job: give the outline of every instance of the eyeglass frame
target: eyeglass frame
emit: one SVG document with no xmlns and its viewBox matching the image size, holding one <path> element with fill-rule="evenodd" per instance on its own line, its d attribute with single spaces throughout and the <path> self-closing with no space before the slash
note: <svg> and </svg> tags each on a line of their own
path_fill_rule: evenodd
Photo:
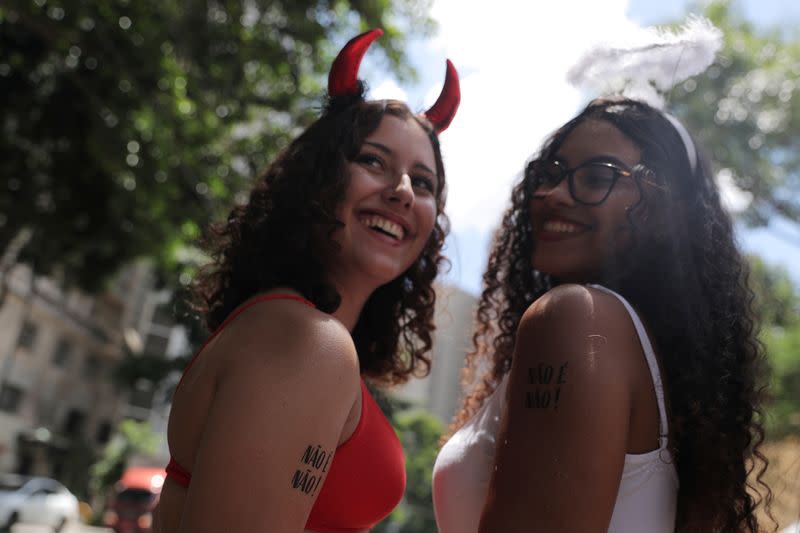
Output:
<svg viewBox="0 0 800 533">
<path fill-rule="evenodd" d="M 523 180 L 527 183 L 525 189 L 531 196 L 535 196 L 535 190 L 529 182 L 533 181 L 532 174 L 533 170 L 538 163 L 540 165 L 546 162 L 551 162 L 563 169 L 559 180 L 548 190 L 552 190 L 560 185 L 562 181 L 567 180 L 568 190 L 572 199 L 577 203 L 588 206 L 595 206 L 600 205 L 605 202 L 612 192 L 617 181 L 622 177 L 634 177 L 634 171 L 607 161 L 597 160 L 589 160 L 571 169 L 567 169 L 558 159 L 553 159 L 549 161 L 538 159 L 530 162 L 526 167 Z M 581 169 L 592 165 L 601 166 L 609 168 L 614 172 L 612 180 L 605 194 L 602 199 L 596 202 L 588 202 L 578 199 L 575 191 L 574 176 L 577 171 Z"/>
</svg>

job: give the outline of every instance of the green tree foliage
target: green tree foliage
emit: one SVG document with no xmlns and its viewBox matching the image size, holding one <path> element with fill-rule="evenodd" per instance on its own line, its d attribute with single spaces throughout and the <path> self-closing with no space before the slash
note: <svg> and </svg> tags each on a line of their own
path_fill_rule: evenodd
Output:
<svg viewBox="0 0 800 533">
<path fill-rule="evenodd" d="M 724 46 L 715 63 L 705 74 L 688 80 L 673 90 L 670 96 L 670 106 L 696 135 L 720 169 L 727 169 L 737 186 L 752 194 L 753 200 L 744 218 L 751 225 L 764 225 L 777 216 L 800 224 L 800 104 L 800 38 L 779 29 L 758 31 L 737 13 L 736 4 L 729 0 L 717 0 L 706 4 L 705 13 L 724 33 Z"/>
<path fill-rule="evenodd" d="M 771 392 L 773 397 L 773 401 L 769 408 L 767 422 L 768 434 L 769 438 L 779 438 L 790 433 L 800 435 L 800 326 L 796 325 L 791 329 L 775 328 L 765 328 L 762 337 L 769 357 L 772 374 Z"/>
<path fill-rule="evenodd" d="M 159 438 L 147 423 L 125 420 L 119 425 L 118 432 L 105 448 L 99 460 L 89 468 L 90 480 L 90 490 L 93 495 L 102 498 L 108 491 L 121 477 L 131 457 L 136 453 L 151 454 L 155 452 L 159 442 Z"/>
<path fill-rule="evenodd" d="M 150 256 L 166 269 L 193 258 L 184 251 L 211 219 L 220 215 L 233 201 L 241 201 L 246 182 L 305 124 L 315 116 L 324 90 L 324 78 L 333 55 L 348 37 L 366 27 L 383 27 L 388 33 L 379 41 L 394 70 L 407 78 L 412 71 L 401 63 L 405 33 L 430 30 L 429 0 L 276 0 L 160 0 L 10 0 L 0 4 L 0 234 L 1 251 L 24 226 L 35 232 L 20 256 L 40 273 L 58 273 L 65 281 L 93 291 L 123 263 L 135 257 Z"/>
<path fill-rule="evenodd" d="M 130 389 L 134 389 L 138 381 L 143 379 L 155 386 L 159 385 L 170 373 L 183 370 L 191 359 L 188 354 L 184 356 L 168 360 L 163 354 L 146 353 L 137 355 L 127 353 L 120 363 L 113 368 L 112 379 L 115 385 Z"/>
<path fill-rule="evenodd" d="M 771 438 L 778 438 L 789 433 L 800 434 L 800 291 L 793 283 L 785 268 L 768 264 L 755 255 L 750 258 L 751 272 L 750 285 L 754 292 L 756 309 L 761 321 L 761 338 L 768 356 L 772 374 L 771 389 L 772 402 L 769 408 L 767 421 L 768 433 Z"/>
<path fill-rule="evenodd" d="M 432 507 L 432 494 L 431 483 L 433 466 L 439 449 L 438 443 L 443 431 L 442 424 L 433 416 L 425 412 L 408 412 L 398 416 L 396 421 L 407 458 L 407 476 L 408 482 L 404 504 L 406 515 L 400 530 L 401 533 L 420 533 L 436 531 L 434 513 Z"/>
<path fill-rule="evenodd" d="M 381 523 L 373 531 L 377 533 L 433 533 L 437 532 L 432 504 L 431 480 L 433 466 L 439 449 L 438 442 L 444 429 L 440 421 L 425 411 L 417 410 L 404 410 L 396 413 L 392 420 L 402 442 L 406 458 L 407 484 L 404 499 L 388 519 Z"/>
<path fill-rule="evenodd" d="M 758 311 L 761 322 L 769 327 L 790 328 L 800 325 L 800 295 L 788 272 L 785 267 L 768 264 L 758 256 L 749 256 L 750 272 L 750 286 L 754 293 L 755 299 L 754 303 Z"/>
</svg>

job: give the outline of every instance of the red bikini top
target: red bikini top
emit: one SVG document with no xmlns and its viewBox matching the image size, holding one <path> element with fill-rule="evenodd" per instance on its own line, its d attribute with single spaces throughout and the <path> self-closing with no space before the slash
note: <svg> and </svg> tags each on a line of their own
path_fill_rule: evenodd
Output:
<svg viewBox="0 0 800 533">
<path fill-rule="evenodd" d="M 393 428 L 367 389 L 362 378 L 361 383 L 362 407 L 359 421 L 352 435 L 336 449 L 328 474 L 309 515 L 305 528 L 322 533 L 343 533 L 372 528 L 389 514 L 402 498 L 406 483 L 405 460 L 402 447 Z M 313 303 L 300 297 L 288 294 L 272 294 L 255 297 L 231 313 L 201 347 L 184 370 L 185 374 L 208 343 L 229 323 L 245 310 L 259 302 L 276 299 L 291 299 L 313 307 Z M 167 476 L 188 488 L 192 475 L 171 457 L 166 469 Z"/>
</svg>

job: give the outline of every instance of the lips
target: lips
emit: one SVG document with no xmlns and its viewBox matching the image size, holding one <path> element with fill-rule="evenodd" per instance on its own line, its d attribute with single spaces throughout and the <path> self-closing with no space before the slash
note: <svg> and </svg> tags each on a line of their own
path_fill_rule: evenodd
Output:
<svg viewBox="0 0 800 533">
<path fill-rule="evenodd" d="M 402 218 L 390 213 L 368 210 L 370 211 L 361 211 L 358 216 L 359 221 L 372 230 L 396 242 L 400 242 L 410 235 L 410 224 Z"/>
<path fill-rule="evenodd" d="M 572 238 L 585 232 L 591 227 L 587 225 L 561 216 L 546 217 L 538 227 L 537 238 L 547 241 L 560 240 Z"/>
</svg>

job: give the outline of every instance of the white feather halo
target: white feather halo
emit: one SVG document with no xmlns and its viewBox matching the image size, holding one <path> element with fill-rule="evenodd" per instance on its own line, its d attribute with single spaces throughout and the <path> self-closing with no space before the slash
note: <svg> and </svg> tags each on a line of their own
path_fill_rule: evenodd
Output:
<svg viewBox="0 0 800 533">
<path fill-rule="evenodd" d="M 621 45 L 615 45 L 607 43 L 600 44 L 587 51 L 568 72 L 567 79 L 575 87 L 601 94 L 618 93 L 643 100 L 658 108 L 664 108 L 663 94 L 679 83 L 702 72 L 710 66 L 722 45 L 722 32 L 704 17 L 690 15 L 685 24 L 675 31 L 669 29 L 647 28 L 633 37 L 633 42 Z"/>
</svg>

